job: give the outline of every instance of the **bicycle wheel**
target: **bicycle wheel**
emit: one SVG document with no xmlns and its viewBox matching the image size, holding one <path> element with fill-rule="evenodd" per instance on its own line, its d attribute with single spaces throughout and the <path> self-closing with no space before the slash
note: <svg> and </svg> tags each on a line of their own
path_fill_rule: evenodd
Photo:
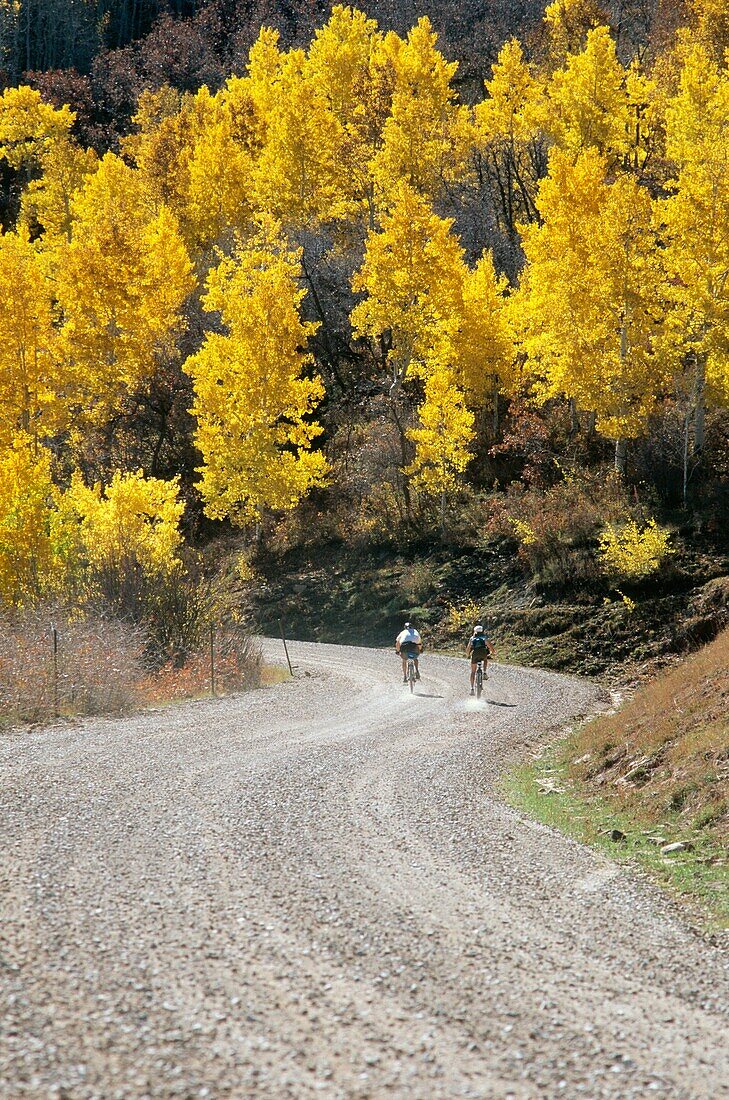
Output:
<svg viewBox="0 0 729 1100">
<path fill-rule="evenodd" d="M 408 663 L 408 677 L 411 694 L 414 692 L 414 686 L 416 677 L 414 661 L 410 660 Z"/>
<path fill-rule="evenodd" d="M 476 676 L 476 695 L 479 700 L 483 690 L 483 667 L 480 662 L 477 667 Z"/>
</svg>

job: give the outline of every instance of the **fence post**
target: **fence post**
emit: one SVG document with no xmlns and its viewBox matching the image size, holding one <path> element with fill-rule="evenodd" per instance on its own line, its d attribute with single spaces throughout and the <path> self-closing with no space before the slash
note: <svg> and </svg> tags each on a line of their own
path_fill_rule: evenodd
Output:
<svg viewBox="0 0 729 1100">
<path fill-rule="evenodd" d="M 59 716 L 58 668 L 58 634 L 55 624 L 51 624 L 52 632 L 53 662 L 53 689 L 54 711 L 54 718 Z"/>
<path fill-rule="evenodd" d="M 216 697 L 215 670 L 215 656 L 214 643 L 215 629 L 213 623 L 210 626 L 210 675 L 211 693 L 212 697 Z"/>
<path fill-rule="evenodd" d="M 280 631 L 288 666 L 291 677 L 293 678 L 294 674 L 289 655 L 284 630 L 283 619 L 279 618 Z"/>
</svg>

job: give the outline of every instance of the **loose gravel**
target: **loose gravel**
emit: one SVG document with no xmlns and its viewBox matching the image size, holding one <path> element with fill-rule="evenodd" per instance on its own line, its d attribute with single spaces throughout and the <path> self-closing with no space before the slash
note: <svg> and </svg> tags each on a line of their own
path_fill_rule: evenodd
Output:
<svg viewBox="0 0 729 1100">
<path fill-rule="evenodd" d="M 631 873 L 505 806 L 497 796 L 498 777 L 551 730 L 596 707 L 600 691 L 587 681 L 494 665 L 481 704 L 467 698 L 467 665 L 452 659 L 424 656 L 417 696 L 404 691 L 391 652 L 294 643 L 295 680 L 235 698 L 188 704 L 126 719 L 70 723 L 0 737 L 0 1096 L 5 1100 L 141 1100 L 145 1098 L 374 1098 L 668 1097 L 692 1100 L 729 1096 L 729 955 L 686 925 L 674 905 Z"/>
</svg>

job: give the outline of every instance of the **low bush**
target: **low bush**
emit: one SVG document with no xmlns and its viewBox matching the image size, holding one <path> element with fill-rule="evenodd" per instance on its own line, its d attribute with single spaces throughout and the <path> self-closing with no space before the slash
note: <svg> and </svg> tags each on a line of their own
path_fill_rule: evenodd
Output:
<svg viewBox="0 0 729 1100">
<path fill-rule="evenodd" d="M 212 693 L 214 676 L 215 693 L 222 695 L 257 687 L 262 683 L 263 671 L 262 654 L 259 646 L 237 625 L 227 625 L 213 632 L 212 643 L 212 661 L 208 637 L 208 645 L 189 655 L 182 666 L 170 661 L 147 678 L 143 686 L 143 695 L 146 702 L 153 704 L 189 698 L 198 698 Z"/>
<path fill-rule="evenodd" d="M 491 495 L 486 504 L 486 519 L 483 530 L 485 539 L 506 538 L 517 544 L 519 556 L 536 583 L 543 587 L 599 582 L 603 572 L 598 547 L 600 534 L 609 523 L 617 528 L 635 518 L 641 519 L 642 507 L 629 499 L 623 482 L 615 474 L 597 470 L 574 474 L 565 470 L 561 481 L 546 490 L 512 487 L 508 492 Z"/>
<path fill-rule="evenodd" d="M 670 545 L 670 536 L 667 530 L 659 525 L 652 519 L 642 526 L 632 520 L 620 526 L 609 523 L 599 537 L 599 555 L 603 568 L 607 574 L 619 579 L 637 580 L 657 572 L 665 560 L 674 552 Z"/>
<path fill-rule="evenodd" d="M 94 616 L 78 619 L 45 610 L 7 612 L 0 621 L 0 722 L 9 723 L 46 721 L 56 715 L 117 713 L 130 709 L 140 698 L 140 685 L 146 674 L 145 657 L 146 639 L 139 629 L 117 621 Z M 53 632 L 55 626 L 58 650 L 54 657 Z"/>
</svg>

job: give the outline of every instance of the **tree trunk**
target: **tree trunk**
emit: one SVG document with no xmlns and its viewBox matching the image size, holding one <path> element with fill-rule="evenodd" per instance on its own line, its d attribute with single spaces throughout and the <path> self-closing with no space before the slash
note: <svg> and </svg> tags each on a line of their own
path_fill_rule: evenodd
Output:
<svg viewBox="0 0 729 1100">
<path fill-rule="evenodd" d="M 577 406 L 575 399 L 571 397 L 568 402 L 570 417 L 570 428 L 571 434 L 576 435 L 580 433 L 580 421 Z"/>
<path fill-rule="evenodd" d="M 623 478 L 627 471 L 627 439 L 620 438 L 615 441 L 615 457 L 614 464 L 616 472 Z"/>
<path fill-rule="evenodd" d="M 688 405 L 685 412 L 684 429 L 683 454 L 683 474 L 682 497 L 684 510 L 687 506 L 688 486 L 689 444 L 691 416 L 691 410 Z"/>
<path fill-rule="evenodd" d="M 703 355 L 697 355 L 694 384 L 694 405 L 695 409 L 694 422 L 693 456 L 697 458 L 702 454 L 705 442 L 705 414 L 706 410 L 705 399 L 706 382 L 705 373 L 705 360 Z"/>
</svg>

